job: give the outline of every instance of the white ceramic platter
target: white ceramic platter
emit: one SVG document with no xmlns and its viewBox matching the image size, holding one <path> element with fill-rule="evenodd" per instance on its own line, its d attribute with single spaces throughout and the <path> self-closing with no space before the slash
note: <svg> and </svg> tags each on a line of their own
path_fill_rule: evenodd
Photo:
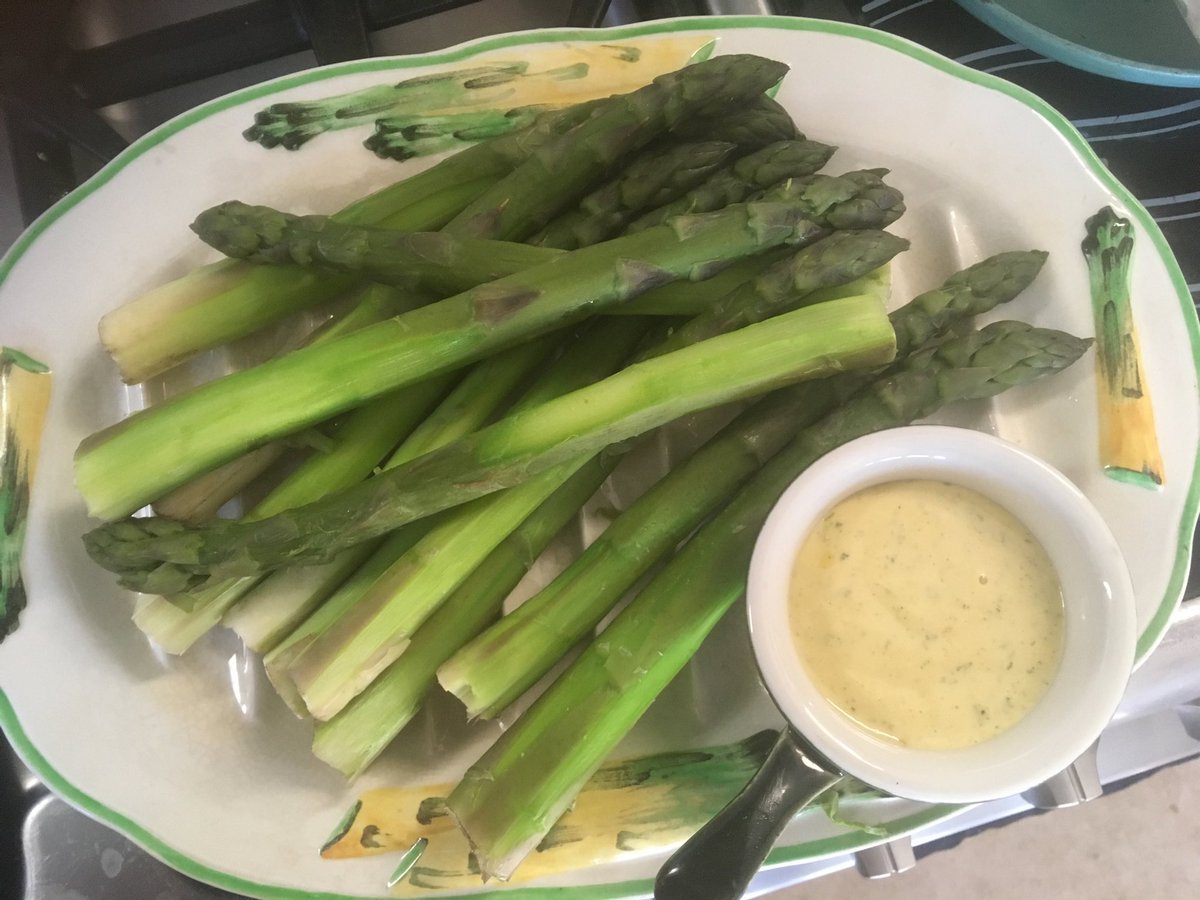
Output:
<svg viewBox="0 0 1200 900">
<path fill-rule="evenodd" d="M 1112 177 L 1063 118 L 1033 96 L 888 35 L 834 23 L 778 18 L 711 18 L 654 23 L 609 31 L 535 32 L 493 38 L 425 56 L 348 63 L 290 76 L 210 102 L 156 129 L 41 218 L 0 263 L 0 337 L 52 365 L 54 393 L 30 518 L 26 557 L 29 603 L 19 630 L 0 647 L 0 723 L 22 757 L 54 790 L 188 874 L 231 890 L 258 896 L 380 896 L 393 859 L 325 862 L 315 852 L 354 797 L 373 786 L 451 781 L 496 733 L 495 726 L 468 728 L 447 698 L 437 698 L 379 764 L 353 788 L 310 756 L 308 727 L 290 717 L 229 634 L 214 634 L 181 660 L 157 656 L 129 621 L 132 600 L 86 558 L 78 536 L 90 526 L 72 486 L 71 455 L 82 436 L 114 421 L 142 400 L 122 386 L 96 339 L 97 318 L 117 304 L 215 257 L 186 231 L 196 212 L 231 197 L 301 212 L 333 210 L 405 171 L 362 150 L 360 131 L 325 134 L 298 152 L 268 151 L 240 137 L 256 110 L 278 100 L 320 97 L 456 66 L 485 54 L 508 56 L 565 41 L 615 41 L 691 32 L 716 38 L 716 53 L 749 52 L 776 58 L 792 66 L 778 96 L 809 136 L 841 147 L 829 170 L 887 165 L 910 210 L 893 229 L 914 243 L 895 265 L 894 297 L 906 298 L 994 251 L 1032 247 L 1051 251 L 1039 281 L 1003 314 L 1082 335 L 1093 334 L 1085 266 L 1079 247 L 1085 218 L 1109 203 L 1136 222 L 1135 303 L 1168 478 L 1161 492 L 1146 491 L 1106 479 L 1098 467 L 1092 362 L 1089 358 L 1052 380 L 942 418 L 999 433 L 1044 457 L 1083 489 L 1111 525 L 1133 571 L 1142 659 L 1161 637 L 1185 583 L 1197 503 L 1197 325 L 1183 278 L 1150 217 Z M 623 746 L 628 753 L 729 742 L 780 721 L 755 679 L 740 613 L 732 613 Z M 660 856 L 578 871 L 553 882 L 578 899 L 644 895 Z M 849 850 L 878 840 L 833 826 L 818 814 L 798 818 L 771 859 L 775 865 Z M 954 809 L 888 800 L 864 812 L 896 835 L 952 813 Z"/>
</svg>

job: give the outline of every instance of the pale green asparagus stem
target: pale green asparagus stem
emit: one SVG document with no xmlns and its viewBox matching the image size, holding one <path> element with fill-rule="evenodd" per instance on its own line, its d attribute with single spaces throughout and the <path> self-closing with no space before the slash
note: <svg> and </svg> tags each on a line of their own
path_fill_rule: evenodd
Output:
<svg viewBox="0 0 1200 900">
<path fill-rule="evenodd" d="M 353 279 L 293 269 L 266 268 L 227 260 L 202 267 L 151 291 L 106 315 L 100 322 L 100 338 L 120 368 L 123 379 L 129 383 L 142 382 L 197 354 L 259 329 L 287 315 L 334 298 L 353 284 Z M 434 231 L 524 160 L 540 143 L 570 130 L 594 111 L 591 103 L 543 116 L 530 128 L 470 147 L 434 166 L 358 200 L 335 215 L 338 221 L 348 224 L 381 225 L 400 231 Z"/>
<path fill-rule="evenodd" d="M 847 298 L 791 312 L 629 367 L 598 383 L 504 419 L 460 441 L 328 499 L 257 523 L 216 523 L 192 529 L 156 519 L 128 519 L 89 533 L 84 540 L 93 558 L 121 572 L 123 582 L 133 587 L 164 564 L 201 579 L 254 573 L 302 558 L 317 562 L 331 558 L 338 550 L 441 510 L 527 480 L 532 475 L 697 410 L 753 396 L 782 385 L 844 369 L 876 366 L 891 359 L 895 336 L 879 304 L 872 299 Z"/>
<path fill-rule="evenodd" d="M 522 344 L 477 364 L 397 449 L 383 466 L 386 471 L 472 432 L 485 423 L 538 364 L 550 353 L 557 336 L 552 335 Z M 379 548 L 374 541 L 348 549 L 328 564 L 292 567 L 276 570 L 225 615 L 224 624 L 237 632 L 251 649 L 265 654 L 278 644 L 340 587 L 343 582 Z M 336 604 L 323 613 L 336 619 Z"/>
<path fill-rule="evenodd" d="M 313 743 L 313 754 L 349 777 L 356 777 L 375 759 L 416 713 L 427 691 L 434 686 L 436 669 L 453 651 L 499 616 L 504 601 L 555 535 L 574 518 L 581 506 L 596 492 L 620 457 L 601 453 L 562 484 L 540 507 L 509 534 L 413 635 L 411 644 L 369 687 L 329 721 L 317 723 Z"/>
<path fill-rule="evenodd" d="M 409 638 L 447 596 L 542 502 L 588 460 L 586 456 L 557 465 L 513 489 L 494 494 L 448 514 L 404 554 L 385 559 L 386 550 L 374 554 L 370 564 L 376 573 L 369 584 L 356 581 L 354 602 L 338 597 L 346 605 L 335 626 L 319 636 L 290 665 L 288 673 L 312 717 L 328 720 L 407 647 Z M 631 318 L 599 321 L 533 385 L 515 409 L 515 413 L 590 384 L 616 370 L 633 352 L 645 328 Z"/>
</svg>

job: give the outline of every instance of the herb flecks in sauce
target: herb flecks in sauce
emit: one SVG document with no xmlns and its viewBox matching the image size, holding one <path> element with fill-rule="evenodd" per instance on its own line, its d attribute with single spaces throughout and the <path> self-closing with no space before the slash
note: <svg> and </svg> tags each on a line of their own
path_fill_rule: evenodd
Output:
<svg viewBox="0 0 1200 900">
<path fill-rule="evenodd" d="M 791 623 L 798 651 L 816 687 L 840 709 L 868 729 L 915 748 L 945 750 L 971 746 L 1007 730 L 1033 708 L 1056 673 L 1062 642 L 1062 599 L 1058 577 L 1044 549 L 1011 513 L 970 489 L 934 481 L 900 481 L 870 487 L 840 502 L 815 528 L 798 553 L 791 588 Z"/>
</svg>

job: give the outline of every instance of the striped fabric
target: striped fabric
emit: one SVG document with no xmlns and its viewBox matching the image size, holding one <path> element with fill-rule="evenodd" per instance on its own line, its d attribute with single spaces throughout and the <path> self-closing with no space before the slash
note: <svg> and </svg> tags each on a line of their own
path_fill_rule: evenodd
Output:
<svg viewBox="0 0 1200 900">
<path fill-rule="evenodd" d="M 1165 87 L 1120 81 L 1082 71 L 1046 58 L 1012 42 L 948 0 L 862 0 L 860 21 L 919 43 L 971 67 L 1002 77 L 1041 96 L 1070 119 L 1109 167 L 1153 214 L 1175 253 L 1194 297 L 1200 303 L 1200 89 Z"/>
</svg>

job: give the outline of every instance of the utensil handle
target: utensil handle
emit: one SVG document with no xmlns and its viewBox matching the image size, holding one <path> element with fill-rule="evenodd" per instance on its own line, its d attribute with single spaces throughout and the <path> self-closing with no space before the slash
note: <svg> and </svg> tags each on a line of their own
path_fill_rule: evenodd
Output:
<svg viewBox="0 0 1200 900">
<path fill-rule="evenodd" d="M 843 776 L 826 770 L 813 761 L 797 743 L 790 730 L 784 728 L 761 768 L 737 796 L 672 855 L 657 874 L 654 893 L 655 900 L 737 900 L 760 867 L 782 830 L 796 812 L 841 781 Z"/>
</svg>

